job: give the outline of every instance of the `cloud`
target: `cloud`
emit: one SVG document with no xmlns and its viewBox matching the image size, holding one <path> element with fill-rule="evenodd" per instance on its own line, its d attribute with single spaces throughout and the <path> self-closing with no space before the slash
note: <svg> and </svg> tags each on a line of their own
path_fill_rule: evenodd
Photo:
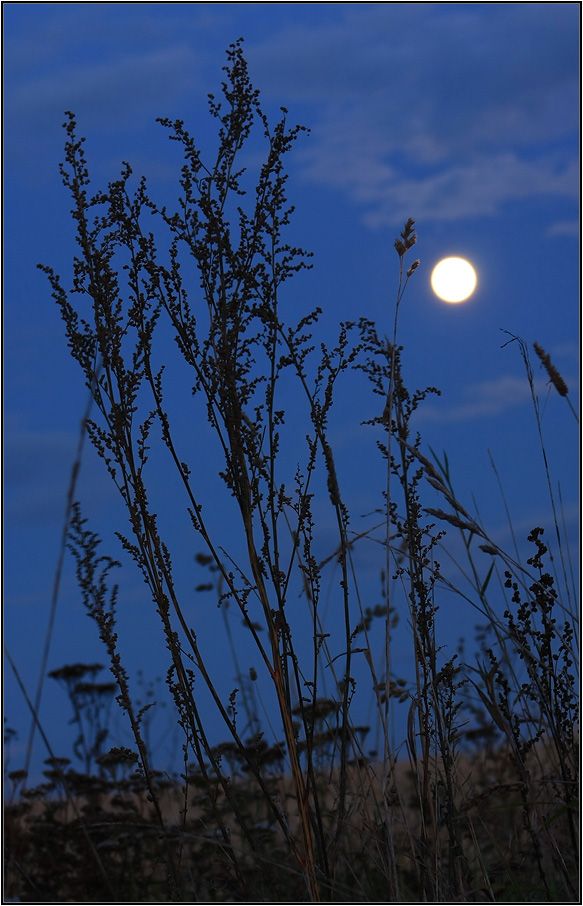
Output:
<svg viewBox="0 0 583 906">
<path fill-rule="evenodd" d="M 578 105 L 577 44 L 571 12 L 563 8 L 554 13 L 549 7 L 497 7 L 495 13 L 478 5 L 444 9 L 440 4 L 408 5 L 361 5 L 357 14 L 349 6 L 334 20 L 315 25 L 294 24 L 250 47 L 252 70 L 280 99 L 305 103 L 316 115 L 316 125 L 302 159 L 304 177 L 310 182 L 340 189 L 361 208 L 364 221 L 373 228 L 398 223 L 413 210 L 418 218 L 440 221 L 498 214 L 506 204 L 536 197 L 578 198 L 578 164 L 576 158 Z"/>
<path fill-rule="evenodd" d="M 308 18 L 294 13 L 284 5 L 259 26 L 259 13 L 243 16 L 236 4 L 221 6 L 219 18 L 205 5 L 184 15 L 178 5 L 167 6 L 162 16 L 146 5 L 130 11 L 124 6 L 51 8 L 40 25 L 11 30 L 5 92 L 8 152 L 15 163 L 28 153 L 32 125 L 41 144 L 49 131 L 54 139 L 64 108 L 76 109 L 83 118 L 83 129 L 95 126 L 117 132 L 135 127 L 137 116 L 188 114 L 188 96 L 216 85 L 219 53 L 218 35 L 247 34 L 246 49 L 252 77 L 269 101 L 287 104 L 294 116 L 314 126 L 309 143 L 297 159 L 306 182 L 338 189 L 361 209 L 363 220 L 372 228 L 398 223 L 412 212 L 420 219 L 439 221 L 498 214 L 507 205 L 538 197 L 573 199 L 578 193 L 577 135 L 578 127 L 578 10 L 567 4 L 506 4 L 490 8 L 482 4 L 365 4 L 333 4 Z"/>
<path fill-rule="evenodd" d="M 580 352 L 580 346 L 578 342 L 566 341 L 565 342 L 553 343 L 550 349 L 550 353 L 555 359 L 560 358 L 566 358 L 573 359 L 577 362 L 579 362 Z"/>
<path fill-rule="evenodd" d="M 417 219 L 427 221 L 446 221 L 497 214 L 502 206 L 512 201 L 539 196 L 556 196 L 575 200 L 577 196 L 578 168 L 575 162 L 561 162 L 543 158 L 537 161 L 522 160 L 512 153 L 476 157 L 468 162 L 447 164 L 432 172 L 420 173 L 413 177 L 381 163 L 371 146 L 366 149 L 363 168 L 351 171 L 347 165 L 350 152 L 345 147 L 340 154 L 322 153 L 322 147 L 306 156 L 306 176 L 311 180 L 337 187 L 343 186 L 350 195 L 365 208 L 364 221 L 373 228 L 401 223 L 413 210 Z M 367 167 L 367 155 L 372 158 Z"/>
<path fill-rule="evenodd" d="M 128 144 L 127 137 L 139 133 L 139 145 L 149 144 L 143 129 L 154 130 L 155 116 L 184 116 L 195 97 L 204 106 L 206 93 L 212 86 L 203 79 L 211 54 L 206 40 L 224 17 L 211 11 L 166 7 L 156 13 L 156 5 L 67 5 L 45 5 L 34 18 L 17 7 L 6 13 L 4 105 L 6 129 L 5 152 L 12 172 L 24 175 L 27 180 L 42 181 L 47 172 L 44 160 L 57 161 L 61 156 L 63 111 L 71 108 L 78 115 L 81 128 L 95 142 L 104 136 L 109 145 Z M 214 54 L 214 85 L 220 64 Z M 112 153 L 117 163 L 120 151 Z"/>
<path fill-rule="evenodd" d="M 55 115 L 61 119 L 65 108 L 82 112 L 85 117 L 97 117 L 116 121 L 120 115 L 134 115 L 136 111 L 167 99 L 169 86 L 179 84 L 181 92 L 187 90 L 197 69 L 195 56 L 187 46 L 175 46 L 147 53 L 123 54 L 116 59 L 73 66 L 61 61 L 60 70 L 49 75 L 45 73 L 18 83 L 7 96 L 7 115 L 17 114 L 20 121 L 29 117 L 38 125 L 55 122 Z"/>
<path fill-rule="evenodd" d="M 531 400 L 531 392 L 526 378 L 507 375 L 470 385 L 464 389 L 462 401 L 449 406 L 427 405 L 419 410 L 416 417 L 419 421 L 446 423 L 465 421 L 483 417 L 496 416 L 508 410 L 524 404 Z M 535 389 L 538 394 L 544 393 L 548 387 L 543 379 L 535 381 Z"/>
<path fill-rule="evenodd" d="M 580 226 L 578 220 L 573 219 L 571 220 L 562 220 L 552 223 L 547 230 L 546 235 L 550 237 L 571 237 L 578 238 L 580 234 Z"/>
</svg>

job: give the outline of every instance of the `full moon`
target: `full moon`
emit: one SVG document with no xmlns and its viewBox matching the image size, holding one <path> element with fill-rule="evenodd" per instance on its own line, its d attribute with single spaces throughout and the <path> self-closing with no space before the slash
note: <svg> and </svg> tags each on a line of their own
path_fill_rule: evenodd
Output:
<svg viewBox="0 0 583 906">
<path fill-rule="evenodd" d="M 477 284 L 477 274 L 471 263 L 462 257 L 447 257 L 438 262 L 431 273 L 431 286 L 436 295 L 445 302 L 455 304 L 466 301 L 473 293 Z"/>
</svg>

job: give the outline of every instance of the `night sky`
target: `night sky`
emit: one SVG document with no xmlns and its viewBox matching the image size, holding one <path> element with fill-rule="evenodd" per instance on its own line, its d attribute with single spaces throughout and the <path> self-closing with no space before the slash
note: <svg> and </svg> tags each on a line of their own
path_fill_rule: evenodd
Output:
<svg viewBox="0 0 583 906">
<path fill-rule="evenodd" d="M 271 115 L 285 104 L 290 120 L 310 127 L 288 160 L 290 197 L 297 207 L 289 238 L 314 252 L 314 269 L 288 284 L 285 295 L 290 311 L 322 306 L 321 338 L 331 340 L 340 320 L 369 316 L 389 336 L 398 268 L 393 242 L 407 216 L 416 219 L 420 266 L 407 291 L 399 323 L 406 381 L 413 389 L 435 384 L 443 396 L 427 400 L 415 419 L 425 450 L 447 451 L 458 496 L 479 515 L 498 544 L 509 546 L 510 533 L 488 450 L 496 462 L 517 536 L 523 540 L 534 525 L 551 527 L 550 507 L 527 381 L 516 344 L 502 348 L 507 331 L 543 345 L 566 380 L 573 405 L 578 409 L 579 341 L 578 3 L 464 4 L 171 4 L 4 4 L 4 443 L 5 640 L 30 692 L 36 686 L 68 485 L 86 393 L 77 365 L 68 355 L 62 322 L 37 261 L 53 265 L 68 285 L 75 249 L 67 196 L 59 179 L 65 109 L 76 112 L 96 187 L 118 176 L 122 159 L 148 178 L 151 194 L 169 203 L 175 196 L 181 159 L 155 118 L 182 117 L 206 149 L 214 136 L 206 108 L 206 93 L 219 89 L 227 45 L 242 35 L 251 76 Z M 383 474 L 372 434 L 360 425 L 379 405 L 363 386 L 347 378 L 332 426 L 340 477 L 358 532 L 381 501 Z M 578 425 L 532 356 L 555 492 L 560 482 L 566 530 L 574 557 L 578 544 Z M 166 672 L 166 653 L 141 579 L 129 563 L 120 573 L 120 637 L 128 639 L 128 668 L 151 679 Z M 84 615 L 70 559 L 65 568 L 49 668 L 77 661 L 105 661 L 94 624 Z M 96 456 L 87 448 L 77 491 L 85 512 L 112 557 L 122 555 L 113 530 L 125 527 L 116 493 Z M 478 290 L 465 305 L 445 305 L 430 291 L 431 266 L 449 254 L 466 256 L 478 269 Z M 212 667 L 222 673 L 226 691 L 234 685 L 223 646 L 209 628 L 218 611 L 213 601 L 199 599 L 192 605 Z M 61 689 L 47 680 L 41 716 L 55 750 L 66 755 L 68 707 Z M 30 718 L 6 668 L 5 720 L 19 732 L 9 768 L 20 767 Z M 476 614 L 445 598 L 439 616 L 442 639 L 454 646 L 461 634 L 471 639 Z M 230 515 L 223 505 L 211 448 L 203 456 L 206 492 L 217 532 Z M 379 550 L 364 544 L 355 554 L 371 604 L 378 596 Z M 318 548 L 324 556 L 333 542 L 333 520 L 324 495 L 318 519 Z M 200 546 L 189 536 L 182 576 L 186 588 L 202 580 L 192 558 Z M 171 723 L 162 718 L 156 732 L 168 742 Z M 120 715 L 114 743 L 126 740 Z M 181 551 L 180 529 L 167 529 Z M 406 672 L 408 652 L 402 651 L 397 664 Z M 293 476 L 294 449 L 284 456 Z M 165 493 L 161 471 L 153 481 Z M 160 745 L 162 766 L 170 753 Z M 37 740 L 37 764 L 45 756 Z"/>
</svg>

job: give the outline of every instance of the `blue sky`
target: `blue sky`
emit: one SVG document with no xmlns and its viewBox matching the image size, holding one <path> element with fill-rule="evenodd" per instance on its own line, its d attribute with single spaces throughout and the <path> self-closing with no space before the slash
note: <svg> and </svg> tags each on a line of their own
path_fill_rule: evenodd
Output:
<svg viewBox="0 0 583 906">
<path fill-rule="evenodd" d="M 417 419 L 426 444 L 447 451 L 461 499 L 474 500 L 493 537 L 508 542 L 504 512 L 487 454 L 494 455 L 517 530 L 523 537 L 535 523 L 549 525 L 549 509 L 528 388 L 517 348 L 503 346 L 502 328 L 544 345 L 568 383 L 574 406 L 578 405 L 579 345 L 579 75 L 579 6 L 575 3 L 465 4 L 252 4 L 156 4 L 4 4 L 4 211 L 5 621 L 6 639 L 30 689 L 36 682 L 68 480 L 85 394 L 75 363 L 68 359 L 63 328 L 37 261 L 51 263 L 65 278 L 74 249 L 68 202 L 56 171 L 62 154 L 64 110 L 75 110 L 96 184 L 117 177 L 122 159 L 147 176 L 154 196 L 171 200 L 180 163 L 156 116 L 182 117 L 206 148 L 212 139 L 204 98 L 219 86 L 226 45 L 242 35 L 252 78 L 271 113 L 288 106 L 291 119 L 311 127 L 290 158 L 290 194 L 297 207 L 291 235 L 314 253 L 314 269 L 287 288 L 290 305 L 323 307 L 322 331 L 330 337 L 338 320 L 367 315 L 389 334 L 397 269 L 393 240 L 407 216 L 416 218 L 421 266 L 409 288 L 400 319 L 406 378 L 411 386 L 437 385 L 444 395 L 428 401 Z M 340 474 L 356 515 L 378 506 L 383 471 L 359 467 L 374 454 L 374 444 L 360 425 L 361 393 L 350 387 L 332 427 L 338 450 Z M 561 484 L 569 538 L 576 549 L 578 517 L 578 429 L 564 401 L 550 393 L 537 362 L 535 370 L 553 479 Z M 65 573 L 50 666 L 100 658 L 95 629 L 81 611 L 70 563 Z M 124 517 L 98 461 L 87 453 L 78 494 L 113 555 L 119 555 L 112 532 Z M 479 289 L 467 305 L 447 306 L 437 300 L 428 286 L 432 264 L 447 254 L 461 254 L 473 261 L 479 273 Z M 140 645 L 131 650 L 131 666 L 164 674 L 165 665 L 140 581 L 124 569 L 127 628 L 140 622 Z M 47 684 L 43 712 L 58 745 L 65 740 L 63 696 Z M 27 720 L 8 674 L 6 718 L 25 740 Z M 474 615 L 445 611 L 441 618 L 445 638 L 471 632 Z M 362 567 L 372 586 L 377 570 L 373 552 L 363 552 Z M 321 515 L 322 551 L 331 525 L 329 515 Z M 209 490 L 218 490 L 209 452 Z"/>
</svg>

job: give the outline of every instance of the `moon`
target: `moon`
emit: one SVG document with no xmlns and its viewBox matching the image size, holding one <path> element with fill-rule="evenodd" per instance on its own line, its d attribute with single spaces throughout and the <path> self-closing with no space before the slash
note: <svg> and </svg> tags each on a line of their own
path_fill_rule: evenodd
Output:
<svg viewBox="0 0 583 906">
<path fill-rule="evenodd" d="M 477 285 L 477 276 L 475 268 L 469 261 L 461 257 L 445 257 L 437 263 L 431 274 L 431 286 L 436 295 L 442 300 L 451 304 L 456 304 L 464 302 L 473 294 Z"/>
</svg>

